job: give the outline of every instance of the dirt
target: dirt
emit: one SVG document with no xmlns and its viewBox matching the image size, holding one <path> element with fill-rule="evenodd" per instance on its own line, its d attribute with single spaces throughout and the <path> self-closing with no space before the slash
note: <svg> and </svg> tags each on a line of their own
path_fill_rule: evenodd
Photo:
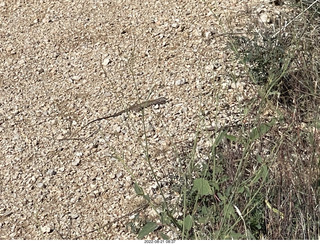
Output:
<svg viewBox="0 0 320 244">
<path fill-rule="evenodd" d="M 248 25 L 256 20 L 257 25 L 273 24 L 269 17 L 281 12 L 281 6 L 275 6 L 267 1 L 201 1 L 197 0 L 161 1 L 0 1 L 0 188 L 0 239 L 136 239 L 137 235 L 130 230 L 128 223 L 148 220 L 159 221 L 151 207 L 146 207 L 143 199 L 135 194 L 133 182 L 137 182 L 157 203 L 161 202 L 159 190 L 151 172 L 146 155 L 146 136 L 149 159 L 165 193 L 168 202 L 175 203 L 179 195 L 170 189 L 171 182 L 176 180 L 187 163 L 184 155 L 190 153 L 199 128 L 218 125 L 237 120 L 242 111 L 242 106 L 254 90 L 227 44 L 231 33 L 246 33 Z M 161 97 L 168 98 L 168 103 L 147 108 L 142 112 L 129 112 L 117 117 L 100 121 L 83 131 L 76 132 L 91 120 L 120 111 L 138 103 Z M 72 135 L 89 138 L 85 140 L 60 140 Z M 210 134 L 204 133 L 199 145 L 205 147 Z M 178 238 L 178 234 L 173 230 L 162 230 L 172 238 Z M 239 81 L 234 84 L 231 74 L 237 75 Z M 139 219 L 134 219 L 136 212 L 142 209 Z M 147 238 L 159 238 L 156 233 Z"/>
</svg>

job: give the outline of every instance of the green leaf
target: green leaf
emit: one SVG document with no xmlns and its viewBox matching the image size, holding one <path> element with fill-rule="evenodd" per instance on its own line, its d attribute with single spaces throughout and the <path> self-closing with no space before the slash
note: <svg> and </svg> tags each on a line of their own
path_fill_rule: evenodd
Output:
<svg viewBox="0 0 320 244">
<path fill-rule="evenodd" d="M 268 169 L 266 165 L 265 164 L 261 166 L 261 167 L 255 176 L 250 184 L 251 185 L 256 183 L 256 181 L 257 183 L 259 179 L 263 178 L 263 182 L 264 181 L 268 174 Z"/>
<path fill-rule="evenodd" d="M 192 227 L 193 223 L 193 219 L 191 215 L 187 215 L 184 220 L 184 226 L 186 231 L 189 231 Z"/>
<path fill-rule="evenodd" d="M 225 202 L 227 198 L 225 196 L 218 192 L 217 194 L 219 199 L 223 202 Z"/>
<path fill-rule="evenodd" d="M 266 177 L 267 177 L 269 172 L 268 169 L 267 165 L 264 164 L 261 169 L 261 172 L 263 180 L 265 181 Z"/>
<path fill-rule="evenodd" d="M 320 129 L 320 122 L 315 122 L 315 127 L 318 129 Z"/>
<path fill-rule="evenodd" d="M 201 217 L 198 219 L 199 223 L 204 224 L 206 224 L 208 221 L 207 222 L 208 218 L 209 217 Z"/>
<path fill-rule="evenodd" d="M 144 199 L 146 199 L 149 203 L 151 201 L 150 197 L 147 193 L 147 195 L 143 195 Z"/>
<path fill-rule="evenodd" d="M 160 237 L 165 240 L 169 240 L 171 238 L 169 236 L 161 232 L 160 233 Z"/>
<path fill-rule="evenodd" d="M 223 130 L 222 133 L 221 131 L 215 140 L 214 145 L 214 147 L 217 147 L 225 136 L 226 134 L 225 130 L 224 132 Z"/>
<path fill-rule="evenodd" d="M 237 142 L 237 137 L 230 134 L 226 134 L 226 136 L 225 137 L 231 141 L 235 142 L 236 140 Z"/>
<path fill-rule="evenodd" d="M 244 191 L 245 190 L 243 186 L 241 186 L 240 188 L 239 186 L 238 193 L 242 194 Z"/>
<path fill-rule="evenodd" d="M 152 222 L 148 222 L 147 224 L 143 226 L 143 227 L 140 231 L 138 235 L 138 239 L 141 239 L 148 235 L 150 233 L 154 231 L 158 226 L 156 223 Z"/>
<path fill-rule="evenodd" d="M 229 235 L 230 236 L 225 236 L 226 239 L 239 240 L 244 239 L 245 237 L 243 234 L 232 231 L 231 231 Z"/>
<path fill-rule="evenodd" d="M 257 155 L 257 161 L 260 163 L 262 163 L 263 160 L 261 156 L 259 155 Z"/>
<path fill-rule="evenodd" d="M 246 106 L 244 109 L 244 113 L 245 117 L 247 114 L 248 116 L 249 110 Z"/>
<path fill-rule="evenodd" d="M 194 180 L 193 185 L 192 192 L 197 191 L 200 196 L 210 195 L 213 194 L 213 193 L 208 181 L 202 178 L 199 178 Z"/>
<path fill-rule="evenodd" d="M 142 188 L 136 183 L 134 183 L 134 189 L 137 195 L 139 196 L 143 196 L 144 194 L 144 192 Z"/>
<path fill-rule="evenodd" d="M 265 123 L 263 123 L 255 128 L 251 130 L 250 134 L 250 138 L 251 140 L 255 140 L 265 135 L 271 128 L 274 124 L 275 123 L 273 120 L 272 122 L 267 124 Z"/>
<path fill-rule="evenodd" d="M 208 210 L 206 206 L 202 206 L 201 211 L 203 215 L 207 215 L 208 214 Z"/>
<path fill-rule="evenodd" d="M 212 184 L 213 190 L 217 190 L 217 192 L 220 188 L 218 183 L 214 182 L 212 182 Z"/>
<path fill-rule="evenodd" d="M 236 218 L 237 216 L 235 212 L 233 207 L 229 204 L 225 204 L 227 205 L 224 205 L 223 214 L 228 218 L 232 218 L 230 217 Z"/>
</svg>

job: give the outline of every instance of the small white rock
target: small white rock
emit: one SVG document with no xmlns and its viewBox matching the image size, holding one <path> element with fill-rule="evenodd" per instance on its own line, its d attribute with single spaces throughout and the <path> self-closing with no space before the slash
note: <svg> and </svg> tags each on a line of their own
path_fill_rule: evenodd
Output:
<svg viewBox="0 0 320 244">
<path fill-rule="evenodd" d="M 78 201 L 78 198 L 76 197 L 74 197 L 69 200 L 71 201 L 69 202 L 74 203 Z"/>
<path fill-rule="evenodd" d="M 44 184 L 41 182 L 37 184 L 37 187 L 40 188 L 44 188 Z"/>
<path fill-rule="evenodd" d="M 186 80 L 184 79 L 180 79 L 175 81 L 175 85 L 179 85 L 178 86 L 182 85 L 186 83 Z"/>
<path fill-rule="evenodd" d="M 115 128 L 115 132 L 120 133 L 121 131 L 121 127 L 120 126 L 116 126 Z"/>
<path fill-rule="evenodd" d="M 210 65 L 206 65 L 205 68 L 206 71 L 209 72 L 214 70 L 214 65 L 212 64 L 208 64 Z"/>
<path fill-rule="evenodd" d="M 211 40 L 214 36 L 215 32 L 214 34 L 214 31 L 206 31 L 204 34 L 205 39 L 207 40 Z"/>
<path fill-rule="evenodd" d="M 128 219 L 133 220 L 136 216 L 136 214 L 134 214 L 128 217 L 130 218 Z"/>
<path fill-rule="evenodd" d="M 43 234 L 44 233 L 50 233 L 55 229 L 51 226 L 47 225 L 48 226 L 44 226 L 40 227 Z"/>
<path fill-rule="evenodd" d="M 177 23 L 173 23 L 172 26 L 174 28 L 178 28 L 179 26 L 179 24 Z"/>
<path fill-rule="evenodd" d="M 58 135 L 56 139 L 59 140 L 61 140 L 65 137 L 62 135 Z"/>
<path fill-rule="evenodd" d="M 54 169 L 50 169 L 47 171 L 47 175 L 48 175 L 52 176 L 56 174 L 56 171 Z"/>
<path fill-rule="evenodd" d="M 79 81 L 81 78 L 81 76 L 73 76 L 71 79 L 74 81 Z"/>
<path fill-rule="evenodd" d="M 111 59 L 108 57 L 104 59 L 102 63 L 103 66 L 105 66 L 111 63 Z"/>
<path fill-rule="evenodd" d="M 262 13 L 260 16 L 260 21 L 265 24 L 269 23 L 270 21 L 270 20 L 267 13 Z"/>
<path fill-rule="evenodd" d="M 72 219 L 76 219 L 80 216 L 76 213 L 71 213 L 70 216 Z"/>
<path fill-rule="evenodd" d="M 73 166 L 78 166 L 80 163 L 81 159 L 80 158 L 76 158 L 72 163 Z"/>
<path fill-rule="evenodd" d="M 82 152 L 75 152 L 75 154 L 77 157 L 81 157 L 83 154 Z"/>
<path fill-rule="evenodd" d="M 121 172 L 117 173 L 116 177 L 119 179 L 120 178 L 122 178 L 123 174 L 124 173 Z"/>
</svg>

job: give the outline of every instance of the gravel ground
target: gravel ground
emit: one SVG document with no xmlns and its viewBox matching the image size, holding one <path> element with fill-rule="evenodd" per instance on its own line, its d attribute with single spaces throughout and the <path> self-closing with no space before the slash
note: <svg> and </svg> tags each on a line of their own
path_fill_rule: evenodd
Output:
<svg viewBox="0 0 320 244">
<path fill-rule="evenodd" d="M 254 89 L 240 71 L 230 50 L 226 48 L 228 35 L 223 33 L 243 33 L 251 21 L 257 21 L 257 25 L 271 23 L 270 17 L 282 8 L 262 1 L 213 1 L 209 2 L 196 0 L 164 1 L 66 1 L 49 1 L 44 0 L 25 3 L 18 1 L 0 1 L 0 188 L 0 239 L 133 239 L 137 238 L 125 226 L 134 215 L 132 211 L 145 207 L 143 200 L 135 195 L 132 182 L 136 181 L 154 198 L 159 201 L 159 193 L 151 176 L 145 155 L 143 120 L 145 124 L 151 162 L 163 186 L 169 200 L 175 200 L 176 195 L 166 189 L 184 165 L 183 155 L 190 151 L 197 129 L 237 120 L 237 114 Z M 96 118 L 117 112 L 133 104 L 166 96 L 168 103 L 145 108 L 143 117 L 141 112 L 131 112 L 93 124 L 79 133 L 74 133 L 82 126 Z M 97 129 L 99 124 L 101 129 L 85 140 L 60 140 L 75 134 L 80 137 L 88 136 Z M 140 217 L 151 219 L 155 217 L 150 207 L 145 209 Z M 230 72 L 240 77 L 237 84 L 231 82 Z M 205 147 L 208 135 L 204 134 L 198 145 Z M 176 233 L 168 230 L 169 237 L 176 238 Z M 102 226 L 106 226 L 98 231 L 93 231 Z M 148 238 L 158 238 L 154 235 Z"/>
</svg>

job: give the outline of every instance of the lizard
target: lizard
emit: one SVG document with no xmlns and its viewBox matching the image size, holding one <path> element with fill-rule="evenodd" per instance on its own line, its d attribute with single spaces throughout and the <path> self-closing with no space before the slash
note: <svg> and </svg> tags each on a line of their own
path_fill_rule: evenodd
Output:
<svg viewBox="0 0 320 244">
<path fill-rule="evenodd" d="M 86 124 L 87 125 L 82 126 L 78 132 L 82 130 L 92 123 L 107 119 L 119 116 L 125 113 L 133 111 L 134 112 L 139 112 L 146 108 L 147 108 L 154 105 L 164 104 L 168 102 L 168 99 L 164 97 L 162 97 L 152 100 L 148 100 L 141 103 L 132 105 L 127 108 L 113 114 L 98 118 L 91 121 Z M 87 139 L 85 138 L 64 138 L 62 139 L 59 140 L 78 140 Z M 95 132 L 94 133 L 89 136 L 89 137 L 93 135 Z"/>
</svg>

